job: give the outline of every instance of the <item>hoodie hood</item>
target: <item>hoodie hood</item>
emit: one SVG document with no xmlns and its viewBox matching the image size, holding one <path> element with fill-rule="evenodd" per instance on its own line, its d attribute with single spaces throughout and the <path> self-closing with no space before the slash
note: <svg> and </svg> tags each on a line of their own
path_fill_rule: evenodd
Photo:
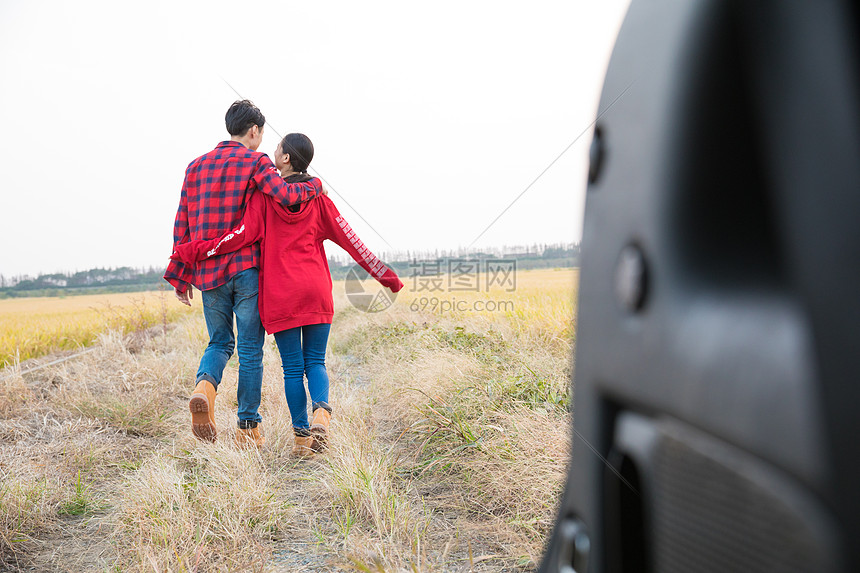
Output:
<svg viewBox="0 0 860 573">
<path fill-rule="evenodd" d="M 271 202 L 274 206 L 274 210 L 281 220 L 289 224 L 295 223 L 307 217 L 316 204 L 316 196 L 312 199 L 304 202 L 298 205 L 299 209 L 295 212 L 275 201 Z M 314 178 L 306 173 L 301 173 L 290 176 L 284 179 L 288 183 L 296 183 L 309 181 Z"/>
<path fill-rule="evenodd" d="M 318 203 L 318 196 L 298 205 L 299 208 L 297 212 L 292 212 L 286 207 L 275 201 L 270 201 L 274 211 L 282 221 L 288 224 L 293 224 L 305 219 Z"/>
</svg>

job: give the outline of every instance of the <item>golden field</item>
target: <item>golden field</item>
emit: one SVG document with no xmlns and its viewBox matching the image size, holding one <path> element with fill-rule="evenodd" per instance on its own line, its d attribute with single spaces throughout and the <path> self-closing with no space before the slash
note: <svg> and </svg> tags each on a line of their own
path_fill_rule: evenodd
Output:
<svg viewBox="0 0 860 573">
<path fill-rule="evenodd" d="M 201 315 L 184 316 L 162 329 L 150 329 L 142 342 L 116 332 L 100 335 L 92 353 L 31 373 L 14 370 L 0 381 L 0 568 L 43 571 L 419 571 L 535 571 L 552 524 L 570 456 L 570 378 L 577 270 L 518 271 L 515 292 L 464 293 L 416 291 L 409 279 L 391 308 L 379 313 L 362 313 L 348 304 L 342 282 L 335 283 L 335 315 L 327 357 L 333 412 L 330 450 L 305 462 L 291 457 L 293 438 L 278 355 L 270 336 L 265 344 L 262 413 L 267 445 L 262 451 L 237 449 L 233 444 L 237 364 L 231 359 L 219 390 L 216 412 L 219 440 L 213 444 L 199 442 L 190 434 L 187 403 L 200 356 L 208 340 Z M 428 294 L 465 301 L 473 306 L 452 311 L 419 307 Z M 513 302 L 499 311 L 474 310 L 477 301 Z"/>
<path fill-rule="evenodd" d="M 0 367 L 61 350 L 71 350 L 92 344 L 103 331 L 110 329 L 129 332 L 172 321 L 189 310 L 177 301 L 170 290 L 161 292 L 126 293 L 56 297 L 13 298 L 0 300 Z"/>
</svg>

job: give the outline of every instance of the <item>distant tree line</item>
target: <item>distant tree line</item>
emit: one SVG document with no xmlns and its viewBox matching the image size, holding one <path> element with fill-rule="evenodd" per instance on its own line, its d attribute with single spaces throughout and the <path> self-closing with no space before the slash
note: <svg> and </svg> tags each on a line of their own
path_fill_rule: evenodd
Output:
<svg viewBox="0 0 860 573">
<path fill-rule="evenodd" d="M 64 273 L 43 274 L 33 277 L 27 275 L 7 276 L 0 274 L 0 298 L 31 296 L 61 296 L 79 294 L 98 294 L 114 292 L 129 292 L 171 288 L 163 279 L 164 267 L 135 268 L 131 267 L 113 268 L 100 268 Z M 423 251 L 399 251 L 388 253 L 379 253 L 380 258 L 405 277 L 417 261 L 436 261 L 450 259 L 477 260 L 516 260 L 517 268 L 523 270 L 535 268 L 574 267 L 579 265 L 580 247 L 578 243 L 563 244 L 538 244 L 519 246 L 507 246 L 477 250 L 463 249 Z M 340 249 L 330 249 L 329 264 L 334 279 L 342 279 L 355 262 Z"/>
<path fill-rule="evenodd" d="M 411 251 L 382 252 L 378 256 L 404 278 L 417 272 L 415 262 L 462 260 L 474 261 L 497 260 L 516 260 L 516 269 L 523 270 L 542 268 L 562 268 L 579 266 L 580 254 L 580 243 L 559 243 L 555 244 L 540 244 L 486 248 L 479 250 L 468 249 Z M 342 279 L 355 264 L 351 258 L 339 249 L 329 255 L 329 266 L 333 279 Z"/>
<path fill-rule="evenodd" d="M 31 296 L 56 296 L 64 294 L 79 294 L 138 291 L 156 289 L 163 281 L 162 277 L 164 269 L 154 267 L 142 268 L 120 267 L 118 268 L 98 268 L 81 271 L 63 273 L 41 274 L 35 277 L 21 275 L 8 277 L 0 273 L 0 297 Z"/>
<path fill-rule="evenodd" d="M 515 259 L 519 261 L 534 261 L 556 259 L 566 263 L 558 266 L 575 266 L 579 265 L 580 243 L 537 244 L 519 245 L 473 249 L 465 248 L 446 250 L 411 250 L 376 253 L 382 260 L 395 266 L 396 263 L 406 263 L 412 261 L 422 261 L 446 259 L 471 259 L 475 260 L 492 259 Z M 333 249 L 328 258 L 330 266 L 346 266 L 351 267 L 354 263 L 348 255 L 338 249 Z"/>
</svg>

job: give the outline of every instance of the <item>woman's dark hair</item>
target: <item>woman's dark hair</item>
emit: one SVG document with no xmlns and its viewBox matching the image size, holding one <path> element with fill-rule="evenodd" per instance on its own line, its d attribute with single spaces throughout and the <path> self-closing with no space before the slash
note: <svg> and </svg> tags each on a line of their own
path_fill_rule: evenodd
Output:
<svg viewBox="0 0 860 573">
<path fill-rule="evenodd" d="M 265 118 L 259 109 L 250 100 L 238 100 L 231 105 L 226 114 L 225 119 L 227 130 L 231 136 L 241 136 L 245 135 L 252 125 L 257 125 L 261 130 L 265 124 Z"/>
<path fill-rule="evenodd" d="M 306 173 L 309 165 L 314 155 L 314 148 L 312 142 L 306 135 L 299 133 L 290 133 L 283 138 L 280 144 L 282 153 L 289 154 L 291 163 L 293 170 L 302 173 Z"/>
</svg>

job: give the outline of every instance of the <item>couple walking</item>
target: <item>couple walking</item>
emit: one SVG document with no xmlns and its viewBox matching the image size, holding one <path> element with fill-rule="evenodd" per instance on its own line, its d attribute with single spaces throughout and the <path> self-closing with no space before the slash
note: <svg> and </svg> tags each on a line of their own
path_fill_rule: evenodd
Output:
<svg viewBox="0 0 860 573">
<path fill-rule="evenodd" d="M 366 249 L 337 210 L 318 179 L 308 176 L 307 170 L 314 153 L 312 142 L 303 134 L 291 133 L 284 137 L 274 152 L 274 165 L 267 155 L 257 151 L 263 136 L 265 117 L 253 103 L 244 99 L 231 105 L 225 117 L 230 139 L 188 164 L 174 227 L 174 252 L 164 276 L 174 287 L 180 302 L 190 306 L 193 295 L 190 284 L 201 290 L 205 321 L 210 339 L 199 366 L 189 404 L 193 434 L 200 439 L 214 441 L 217 434 L 214 412 L 216 395 L 226 363 L 236 348 L 239 356 L 237 445 L 261 447 L 265 442 L 259 411 L 261 397 L 263 344 L 266 331 L 274 335 L 282 361 L 285 392 L 295 436 L 294 454 L 305 458 L 325 447 L 332 410 L 329 404 L 329 381 L 325 366 L 325 352 L 333 313 L 332 282 L 322 241 L 330 239 L 342 247 L 379 282 L 396 293 L 404 286 L 396 274 Z M 308 417 L 305 375 L 311 399 L 312 418 Z"/>
</svg>

